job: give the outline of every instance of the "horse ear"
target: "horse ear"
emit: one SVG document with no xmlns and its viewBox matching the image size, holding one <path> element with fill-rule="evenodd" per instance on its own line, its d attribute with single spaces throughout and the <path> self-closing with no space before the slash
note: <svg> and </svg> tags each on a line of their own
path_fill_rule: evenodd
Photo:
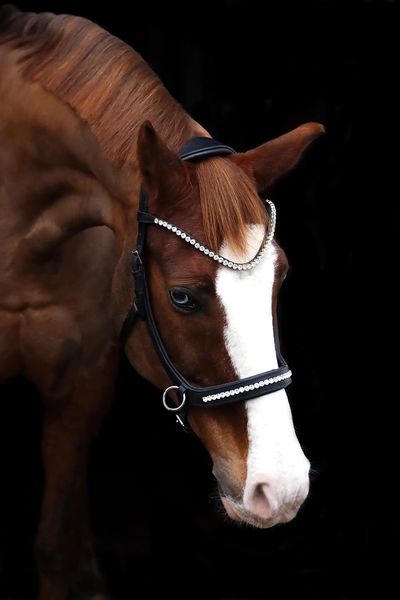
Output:
<svg viewBox="0 0 400 600">
<path fill-rule="evenodd" d="M 170 150 L 158 135 L 152 125 L 149 121 L 145 121 L 140 128 L 138 136 L 138 163 L 144 187 L 149 196 L 153 198 L 163 196 L 169 192 L 176 194 L 184 187 L 187 180 L 184 164 L 176 154 Z"/>
<path fill-rule="evenodd" d="M 322 124 L 310 122 L 302 125 L 295 129 L 256 148 L 242 154 L 238 154 L 235 158 L 243 168 L 255 178 L 259 193 L 263 193 L 278 179 L 294 168 L 301 158 L 303 153 L 312 141 L 324 133 L 325 129 Z"/>
</svg>

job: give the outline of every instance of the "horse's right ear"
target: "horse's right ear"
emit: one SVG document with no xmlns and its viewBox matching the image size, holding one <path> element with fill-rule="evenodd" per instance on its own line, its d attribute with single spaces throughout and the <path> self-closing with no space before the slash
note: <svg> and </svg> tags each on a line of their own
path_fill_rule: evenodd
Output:
<svg viewBox="0 0 400 600">
<path fill-rule="evenodd" d="M 179 196 L 179 190 L 184 188 L 187 181 L 187 176 L 183 162 L 175 153 L 171 151 L 158 135 L 152 125 L 149 121 L 145 121 L 140 128 L 138 136 L 138 163 L 144 188 L 151 198 L 160 198 L 169 193 Z"/>
</svg>

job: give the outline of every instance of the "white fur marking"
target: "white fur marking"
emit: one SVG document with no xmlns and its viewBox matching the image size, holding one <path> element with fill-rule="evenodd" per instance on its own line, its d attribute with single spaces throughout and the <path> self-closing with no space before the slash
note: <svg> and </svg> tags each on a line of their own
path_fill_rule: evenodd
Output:
<svg viewBox="0 0 400 600">
<path fill-rule="evenodd" d="M 243 509 L 260 518 L 274 522 L 291 518 L 307 494 L 309 463 L 303 453 L 295 433 L 287 396 L 283 389 L 246 402 L 249 446 L 247 465 L 247 475 L 243 498 Z M 243 378 L 278 367 L 275 349 L 272 310 L 272 295 L 275 272 L 276 250 L 271 245 L 264 259 L 253 271 L 234 271 L 219 266 L 216 278 L 216 291 L 226 315 L 225 339 L 226 347 L 238 377 Z M 236 255 L 226 243 L 220 248 L 220 253 L 238 262 L 245 262 L 259 246 L 264 234 L 263 226 L 249 226 L 246 255 Z M 264 492 L 257 499 L 256 490 Z"/>
</svg>

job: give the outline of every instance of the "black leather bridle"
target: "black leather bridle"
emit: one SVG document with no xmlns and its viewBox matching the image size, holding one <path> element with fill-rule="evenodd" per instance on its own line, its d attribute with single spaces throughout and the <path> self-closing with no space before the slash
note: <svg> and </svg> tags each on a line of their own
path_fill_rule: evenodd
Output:
<svg viewBox="0 0 400 600">
<path fill-rule="evenodd" d="M 132 271 L 135 289 L 135 302 L 131 307 L 124 321 L 120 335 L 120 344 L 124 347 L 137 318 L 146 320 L 153 343 L 162 364 L 172 383 L 163 393 L 163 403 L 166 409 L 175 413 L 180 424 L 186 429 L 186 419 L 187 409 L 191 406 L 210 408 L 249 400 L 287 387 L 291 382 L 291 372 L 282 356 L 280 351 L 278 330 L 275 322 L 275 346 L 279 367 L 253 376 L 234 381 L 207 387 L 197 387 L 188 382 L 181 372 L 175 367 L 164 346 L 154 317 L 150 301 L 148 287 L 146 282 L 145 267 L 142 258 L 145 247 L 147 225 L 157 224 L 160 220 L 154 215 L 148 212 L 148 200 L 147 195 L 142 187 L 140 194 L 138 216 L 138 233 L 136 250 L 132 254 Z M 212 138 L 199 137 L 192 139 L 185 145 L 180 154 L 181 160 L 194 161 L 208 157 L 229 155 L 235 152 L 232 148 L 221 144 Z M 179 402 L 176 406 L 167 405 L 167 394 L 172 389 L 176 390 Z"/>
</svg>

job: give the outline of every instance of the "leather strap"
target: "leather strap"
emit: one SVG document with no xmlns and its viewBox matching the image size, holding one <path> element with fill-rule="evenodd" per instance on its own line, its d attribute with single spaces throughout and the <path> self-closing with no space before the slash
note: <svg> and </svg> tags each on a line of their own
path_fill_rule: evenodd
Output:
<svg viewBox="0 0 400 600">
<path fill-rule="evenodd" d="M 147 212 L 148 201 L 147 196 L 142 187 L 139 199 L 139 206 L 137 215 L 138 219 L 138 228 L 137 245 L 136 249 L 133 253 L 131 265 L 131 269 L 133 277 L 135 290 L 135 300 L 128 312 L 124 320 L 120 333 L 120 344 L 123 349 L 136 321 L 137 317 L 146 318 L 144 299 L 145 289 L 144 271 L 141 267 L 141 256 L 144 248 L 146 235 L 146 223 L 151 223 L 154 219 L 150 219 L 151 214 Z"/>
<path fill-rule="evenodd" d="M 193 161 L 208 157 L 229 155 L 236 153 L 235 150 L 228 146 L 222 144 L 213 138 L 199 137 L 195 137 L 188 141 L 181 150 L 179 155 L 182 160 L 189 161 Z"/>
</svg>

